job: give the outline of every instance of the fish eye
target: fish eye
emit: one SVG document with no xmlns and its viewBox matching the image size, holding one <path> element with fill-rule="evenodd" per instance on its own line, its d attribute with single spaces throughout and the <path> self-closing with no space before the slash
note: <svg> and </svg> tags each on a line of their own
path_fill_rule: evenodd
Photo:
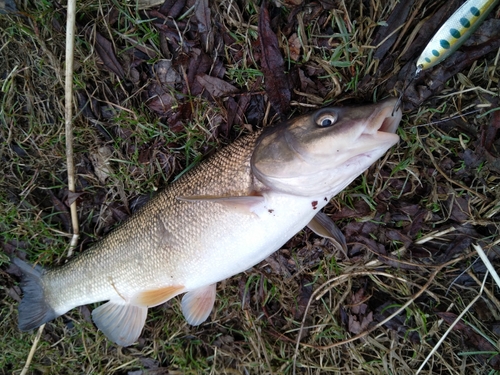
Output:
<svg viewBox="0 0 500 375">
<path fill-rule="evenodd" d="M 338 119 L 338 115 L 337 113 L 332 111 L 328 111 L 328 113 L 321 113 L 321 112 L 316 116 L 315 121 L 316 125 L 323 128 L 329 127 L 335 124 Z"/>
</svg>

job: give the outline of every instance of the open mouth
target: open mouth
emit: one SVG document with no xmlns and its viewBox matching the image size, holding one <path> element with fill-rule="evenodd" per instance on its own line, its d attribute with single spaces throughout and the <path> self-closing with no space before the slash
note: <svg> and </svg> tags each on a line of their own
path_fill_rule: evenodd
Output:
<svg viewBox="0 0 500 375">
<path fill-rule="evenodd" d="M 395 106 L 397 102 L 397 98 L 393 98 L 382 102 L 378 104 L 382 107 L 375 113 L 374 113 L 368 121 L 368 125 L 363 133 L 365 134 L 374 135 L 378 133 L 395 133 L 399 125 L 402 115 L 401 109 L 395 110 Z"/>
</svg>

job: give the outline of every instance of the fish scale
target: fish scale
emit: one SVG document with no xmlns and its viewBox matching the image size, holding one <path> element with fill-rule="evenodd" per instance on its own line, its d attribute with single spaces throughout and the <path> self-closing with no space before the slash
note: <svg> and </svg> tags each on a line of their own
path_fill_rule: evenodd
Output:
<svg viewBox="0 0 500 375">
<path fill-rule="evenodd" d="M 329 107 L 242 137 L 190 170 L 153 198 L 135 214 L 97 243 L 60 267 L 46 271 L 32 267 L 18 259 L 13 260 L 24 273 L 22 285 L 24 296 L 19 307 L 19 328 L 29 330 L 51 320 L 77 306 L 95 302 L 109 301 L 92 311 L 92 318 L 99 329 L 113 342 L 125 346 L 133 344 L 139 336 L 145 323 L 148 309 L 182 293 L 181 310 L 189 324 L 198 325 L 207 319 L 214 305 L 217 282 L 250 268 L 270 255 L 305 226 L 345 247 L 345 240 L 330 218 L 319 211 L 329 200 L 385 153 L 399 138 L 395 133 L 402 112 L 394 110 L 395 98 L 376 104 L 358 107 Z"/>
<path fill-rule="evenodd" d="M 184 261 L 185 266 L 180 269 L 176 266 L 177 273 L 189 275 L 193 256 L 185 246 L 186 239 L 199 239 L 204 228 L 210 227 L 214 217 L 225 214 L 223 206 L 207 202 L 192 203 L 179 201 L 175 197 L 189 195 L 243 195 L 248 193 L 252 187 L 252 178 L 249 172 L 251 151 L 260 132 L 256 132 L 241 138 L 207 161 L 202 161 L 200 167 L 187 172 L 184 178 L 172 183 L 167 191 L 156 196 L 127 221 L 74 260 L 58 268 L 48 271 L 44 276 L 44 284 L 49 303 L 66 311 L 74 307 L 98 300 L 105 300 L 117 293 L 124 294 L 133 286 L 146 287 L 152 283 L 146 274 L 132 272 L 139 267 L 152 271 L 160 269 L 166 278 L 169 273 L 169 260 Z M 69 286 L 74 294 L 70 297 L 60 291 Z M 99 294 L 88 298 L 88 290 L 98 290 Z M 85 269 L 85 277 L 81 278 L 75 270 Z M 112 262 L 116 265 L 112 271 L 106 267 Z M 202 214 L 208 209 L 211 209 L 211 217 Z M 146 251 L 150 255 L 144 258 Z M 73 301 L 68 305 L 67 300 Z M 224 190 L 227 185 L 230 189 Z M 168 220 L 172 217 L 177 220 Z M 191 225 L 196 222 L 196 226 Z"/>
</svg>

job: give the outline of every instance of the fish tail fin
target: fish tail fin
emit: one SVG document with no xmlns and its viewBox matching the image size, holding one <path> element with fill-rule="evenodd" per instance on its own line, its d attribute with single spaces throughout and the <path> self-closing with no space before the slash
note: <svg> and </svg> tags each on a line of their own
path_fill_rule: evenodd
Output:
<svg viewBox="0 0 500 375">
<path fill-rule="evenodd" d="M 13 263 L 20 268 L 23 274 L 21 286 L 24 295 L 19 305 L 19 315 L 18 326 L 21 331 L 27 331 L 36 328 L 45 323 L 56 318 L 58 315 L 46 301 L 41 277 L 42 273 L 40 266 L 34 268 L 25 262 L 18 258 L 14 258 Z"/>
</svg>

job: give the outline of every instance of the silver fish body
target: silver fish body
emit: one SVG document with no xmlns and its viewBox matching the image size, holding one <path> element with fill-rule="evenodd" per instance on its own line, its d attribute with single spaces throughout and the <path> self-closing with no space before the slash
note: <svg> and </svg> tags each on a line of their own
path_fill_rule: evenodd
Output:
<svg viewBox="0 0 500 375">
<path fill-rule="evenodd" d="M 48 271 L 33 268 L 18 259 L 14 261 L 24 272 L 23 288 L 24 296 L 19 308 L 19 325 L 21 330 L 29 330 L 51 320 L 77 306 L 100 301 L 109 301 L 93 311 L 93 320 L 108 338 L 120 345 L 129 346 L 138 339 L 145 322 L 148 307 L 155 306 L 183 293 L 182 312 L 190 324 L 199 325 L 208 318 L 214 304 L 217 282 L 250 268 L 267 257 L 308 224 L 317 232 L 329 232 L 328 217 L 318 211 L 400 139 L 395 133 L 401 117 L 400 110 L 393 113 L 396 100 L 392 99 L 377 104 L 346 108 L 332 107 L 322 109 L 241 138 L 201 163 L 169 186 L 119 227 L 89 249 L 62 266 Z"/>
</svg>

